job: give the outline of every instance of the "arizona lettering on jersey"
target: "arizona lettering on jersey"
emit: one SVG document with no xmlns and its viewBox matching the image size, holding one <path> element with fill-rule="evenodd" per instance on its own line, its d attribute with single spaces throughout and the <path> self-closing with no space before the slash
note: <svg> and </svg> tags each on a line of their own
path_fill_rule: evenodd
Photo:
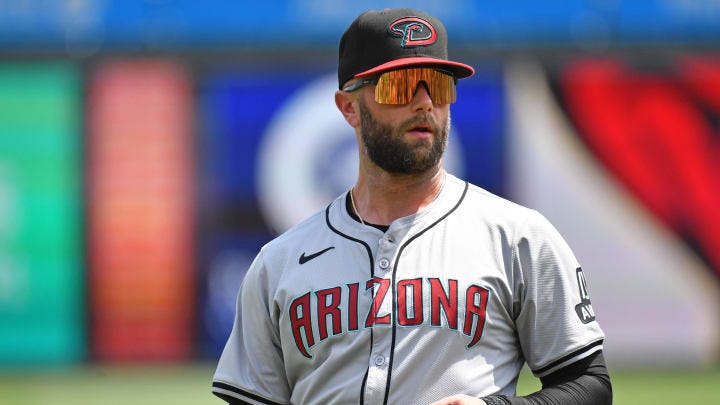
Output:
<svg viewBox="0 0 720 405">
<path fill-rule="evenodd" d="M 247 272 L 239 293 L 236 320 L 213 379 L 213 392 L 256 404 L 321 403 L 426 404 L 457 393 L 480 397 L 496 393 L 514 396 L 517 374 L 526 362 L 539 378 L 602 349 L 604 334 L 594 319 L 586 279 L 569 247 L 548 221 L 538 213 L 498 197 L 449 175 L 438 197 L 420 212 L 394 221 L 385 232 L 353 220 L 347 209 L 347 195 L 340 196 L 326 208 L 264 246 Z"/>
<path fill-rule="evenodd" d="M 387 297 L 391 281 L 377 277 L 366 281 L 364 289 L 371 292 L 377 286 L 377 293 L 372 297 L 373 304 L 365 315 L 358 312 L 358 293 L 361 283 L 355 283 L 310 292 L 292 300 L 289 311 L 290 322 L 296 346 L 302 355 L 312 359 L 309 349 L 315 345 L 317 339 L 320 343 L 329 337 L 359 330 L 359 326 L 364 315 L 364 328 L 371 328 L 377 325 L 388 325 L 393 322 L 391 313 L 381 313 L 381 304 Z M 447 290 L 439 278 L 428 279 L 416 278 L 398 281 L 396 288 L 396 300 L 392 305 L 397 308 L 395 321 L 398 326 L 412 327 L 426 323 L 437 328 L 445 325 L 448 329 L 455 330 L 462 324 L 462 332 L 469 337 L 467 348 L 473 347 L 480 340 L 485 322 L 486 312 L 489 290 L 478 285 L 469 285 L 463 289 L 465 298 L 462 310 L 458 307 L 458 280 L 446 280 Z M 343 328 L 342 318 L 347 318 L 348 329 Z"/>
</svg>

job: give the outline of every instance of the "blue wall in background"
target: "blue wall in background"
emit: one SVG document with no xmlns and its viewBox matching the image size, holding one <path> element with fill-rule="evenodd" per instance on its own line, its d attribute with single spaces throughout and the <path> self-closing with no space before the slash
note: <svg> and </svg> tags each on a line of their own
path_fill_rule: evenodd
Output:
<svg viewBox="0 0 720 405">
<path fill-rule="evenodd" d="M 301 46 L 335 47 L 343 30 L 356 15 L 367 9 L 404 6 L 409 3 L 404 1 L 302 0 L 270 0 L 259 2 L 244 0 L 167 0 L 159 1 L 137 0 L 80 1 L 70 0 L 29 0 L 0 3 L 0 47 L 7 49 L 26 49 L 37 46 L 62 51 L 69 47 L 155 49 L 183 47 L 228 45 L 255 48 L 283 48 Z M 720 6 L 713 0 L 679 1 L 656 0 L 606 1 L 557 0 L 540 2 L 530 0 L 502 1 L 447 0 L 443 1 L 412 1 L 413 7 L 430 12 L 443 20 L 452 39 L 460 46 L 537 45 L 577 45 L 587 41 L 602 44 L 660 43 L 669 41 L 675 44 L 713 44 L 720 36 Z"/>
</svg>

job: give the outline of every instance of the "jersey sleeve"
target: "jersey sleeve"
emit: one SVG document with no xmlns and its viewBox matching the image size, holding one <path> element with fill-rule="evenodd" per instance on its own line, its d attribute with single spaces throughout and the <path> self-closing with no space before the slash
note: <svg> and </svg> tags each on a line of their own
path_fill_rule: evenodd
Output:
<svg viewBox="0 0 720 405">
<path fill-rule="evenodd" d="M 528 365 L 536 376 L 543 377 L 569 364 L 584 358 L 602 349 L 604 335 L 595 318 L 583 270 L 568 245 L 556 229 L 542 215 L 532 210 L 529 218 L 515 239 L 513 261 L 518 281 L 515 287 L 515 304 L 518 308 L 515 321 L 523 354 Z"/>
<path fill-rule="evenodd" d="M 236 313 L 232 330 L 221 356 L 213 380 L 213 393 L 224 399 L 239 399 L 250 404 L 282 404 L 289 403 L 290 393 L 285 373 L 278 329 L 272 317 L 272 289 L 268 280 L 268 275 L 262 249 L 251 265 L 244 278 L 238 295 Z"/>
</svg>

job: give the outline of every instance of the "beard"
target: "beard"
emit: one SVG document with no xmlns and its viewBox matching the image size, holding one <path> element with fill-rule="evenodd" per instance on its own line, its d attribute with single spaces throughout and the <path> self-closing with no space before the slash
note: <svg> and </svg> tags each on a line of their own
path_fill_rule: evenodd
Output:
<svg viewBox="0 0 720 405">
<path fill-rule="evenodd" d="M 446 148 L 450 124 L 450 116 L 442 126 L 433 119 L 431 115 L 427 114 L 418 115 L 401 123 L 396 127 L 378 122 L 372 115 L 361 99 L 359 103 L 361 118 L 361 137 L 370 160 L 385 171 L 394 174 L 416 174 L 425 172 L 438 164 Z M 431 125 L 432 137 L 428 139 L 416 139 L 408 141 L 404 139 L 404 133 L 420 123 Z"/>
</svg>

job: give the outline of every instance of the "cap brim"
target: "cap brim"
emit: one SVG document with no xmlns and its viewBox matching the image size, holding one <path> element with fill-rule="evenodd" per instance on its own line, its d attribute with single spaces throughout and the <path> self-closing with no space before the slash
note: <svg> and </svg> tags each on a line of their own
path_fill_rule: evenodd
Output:
<svg viewBox="0 0 720 405">
<path fill-rule="evenodd" d="M 368 70 L 359 73 L 354 76 L 356 78 L 369 76 L 387 71 L 404 67 L 417 66 L 440 66 L 451 72 L 459 79 L 468 77 L 473 75 L 475 71 L 472 67 L 463 63 L 428 57 L 408 57 L 394 60 L 380 65 Z"/>
</svg>

